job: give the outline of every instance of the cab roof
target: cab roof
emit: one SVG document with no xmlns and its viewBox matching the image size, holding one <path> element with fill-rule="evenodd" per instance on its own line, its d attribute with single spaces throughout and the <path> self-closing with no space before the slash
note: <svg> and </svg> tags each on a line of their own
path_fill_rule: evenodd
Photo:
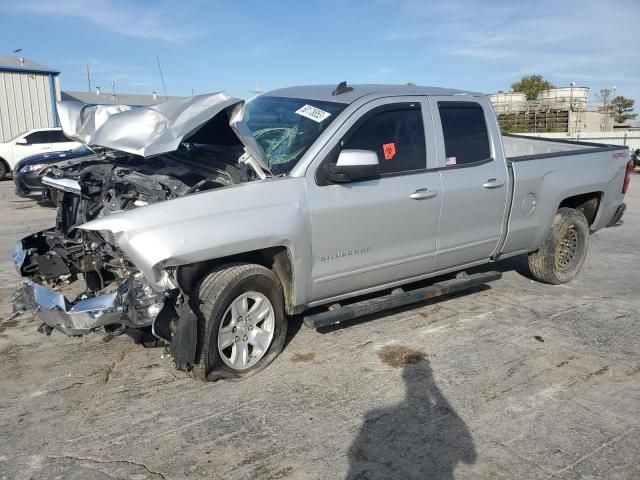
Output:
<svg viewBox="0 0 640 480">
<path fill-rule="evenodd" d="M 392 96 L 413 95 L 424 96 L 439 96 L 466 95 L 476 97 L 485 95 L 480 93 L 467 91 L 434 87 L 407 85 L 390 85 L 362 84 L 350 85 L 349 83 L 350 90 L 339 93 L 334 95 L 333 93 L 336 89 L 337 85 L 319 85 L 297 86 L 289 87 L 275 90 L 265 93 L 266 96 L 274 96 L 307 99 L 311 100 L 335 102 L 349 104 L 365 96 L 370 96 L 373 98 Z"/>
</svg>

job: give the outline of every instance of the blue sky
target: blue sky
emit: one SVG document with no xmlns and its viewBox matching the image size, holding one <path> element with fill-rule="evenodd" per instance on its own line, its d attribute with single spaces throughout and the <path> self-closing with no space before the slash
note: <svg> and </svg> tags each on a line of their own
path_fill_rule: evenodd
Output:
<svg viewBox="0 0 640 480">
<path fill-rule="evenodd" d="M 63 90 L 83 90 L 87 88 L 85 65 L 90 64 L 93 84 L 109 92 L 113 80 L 117 91 L 144 93 L 162 90 L 155 57 L 160 56 L 169 96 L 225 90 L 237 96 L 248 97 L 257 80 L 265 90 L 296 84 L 349 82 L 354 83 L 414 83 L 489 92 L 508 89 L 510 84 L 524 74 L 538 72 L 560 87 L 573 81 L 594 91 L 616 84 L 619 94 L 640 100 L 640 0 L 504 1 L 330 0 L 300 1 L 215 1 L 196 0 L 170 1 L 74 0 L 0 0 L 0 44 L 4 54 L 21 47 L 26 58 L 60 69 Z"/>
</svg>

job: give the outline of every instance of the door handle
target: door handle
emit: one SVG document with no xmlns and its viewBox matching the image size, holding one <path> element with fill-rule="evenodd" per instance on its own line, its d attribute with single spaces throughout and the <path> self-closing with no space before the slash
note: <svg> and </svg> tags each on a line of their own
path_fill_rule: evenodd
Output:
<svg viewBox="0 0 640 480">
<path fill-rule="evenodd" d="M 505 181 L 500 179 L 493 178 L 488 180 L 483 184 L 484 188 L 488 189 L 492 189 L 499 188 L 505 185 Z"/>
<path fill-rule="evenodd" d="M 410 198 L 415 200 L 419 200 L 433 198 L 437 196 L 437 191 L 426 189 L 419 189 L 414 192 L 410 194 Z"/>
</svg>

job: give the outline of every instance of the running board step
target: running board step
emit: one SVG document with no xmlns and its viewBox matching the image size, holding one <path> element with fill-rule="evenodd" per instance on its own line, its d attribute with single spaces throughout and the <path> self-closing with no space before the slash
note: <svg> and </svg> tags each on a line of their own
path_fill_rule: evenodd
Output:
<svg viewBox="0 0 640 480">
<path fill-rule="evenodd" d="M 457 278 L 436 283 L 430 286 L 408 291 L 395 291 L 391 294 L 342 306 L 334 304 L 331 309 L 312 315 L 304 317 L 303 322 L 306 327 L 315 329 L 337 324 L 344 321 L 382 311 L 395 308 L 470 289 L 500 279 L 502 274 L 496 271 L 461 276 Z"/>
</svg>

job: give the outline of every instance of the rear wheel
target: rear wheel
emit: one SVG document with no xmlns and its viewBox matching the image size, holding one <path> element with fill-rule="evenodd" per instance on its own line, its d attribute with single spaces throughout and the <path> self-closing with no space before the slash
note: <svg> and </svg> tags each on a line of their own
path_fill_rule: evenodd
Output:
<svg viewBox="0 0 640 480">
<path fill-rule="evenodd" d="M 282 287 L 276 275 L 270 270 L 262 266 L 253 264 L 232 264 L 219 267 L 206 276 L 199 285 L 195 298 L 198 302 L 198 343 L 196 351 L 196 363 L 193 369 L 194 375 L 200 379 L 240 378 L 260 370 L 268 365 L 282 350 L 286 333 L 286 322 Z"/>
<path fill-rule="evenodd" d="M 550 232 L 541 247 L 536 251 L 529 254 L 528 262 L 531 273 L 535 279 L 545 283 L 556 284 L 567 283 L 576 277 L 585 261 L 588 249 L 589 225 L 583 213 L 577 210 L 569 208 L 560 208 L 555 217 Z"/>
</svg>

